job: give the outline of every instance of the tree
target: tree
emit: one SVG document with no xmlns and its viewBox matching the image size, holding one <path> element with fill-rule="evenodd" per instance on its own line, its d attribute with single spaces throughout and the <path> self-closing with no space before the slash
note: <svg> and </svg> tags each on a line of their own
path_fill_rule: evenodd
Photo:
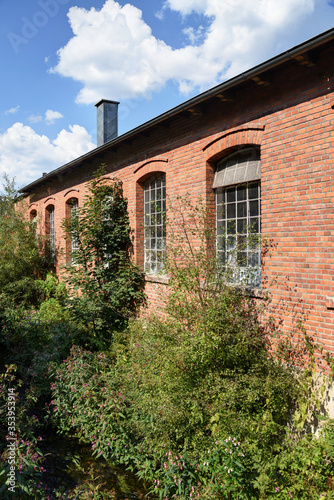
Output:
<svg viewBox="0 0 334 500">
<path fill-rule="evenodd" d="M 3 191 L 0 195 L 0 286 L 2 302 L 8 301 L 27 306 L 31 305 L 36 306 L 42 299 L 42 294 L 37 280 L 44 278 L 52 266 L 48 257 L 47 244 L 41 239 L 36 238 L 34 223 L 29 222 L 25 216 L 25 200 L 20 198 L 15 187 L 15 181 L 4 175 L 4 184 Z"/>
<path fill-rule="evenodd" d="M 71 254 L 70 262 L 66 267 L 66 279 L 71 297 L 70 306 L 76 316 L 91 326 L 93 333 L 92 343 L 97 347 L 107 346 L 112 339 L 113 331 L 121 331 L 127 326 L 129 318 L 134 315 L 145 302 L 144 287 L 144 275 L 134 264 L 132 260 L 132 244 L 131 231 L 127 209 L 127 201 L 124 197 L 121 182 L 116 179 L 110 180 L 103 177 L 104 170 L 103 165 L 92 181 L 88 183 L 89 193 L 86 198 L 83 206 L 72 212 L 71 218 L 63 220 L 63 226 L 68 238 L 75 239 L 76 243 L 76 250 Z"/>
</svg>

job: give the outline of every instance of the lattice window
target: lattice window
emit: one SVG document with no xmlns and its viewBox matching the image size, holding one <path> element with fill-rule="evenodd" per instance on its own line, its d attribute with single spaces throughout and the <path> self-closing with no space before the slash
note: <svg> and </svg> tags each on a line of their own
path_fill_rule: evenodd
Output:
<svg viewBox="0 0 334 500">
<path fill-rule="evenodd" d="M 161 173 L 152 176 L 145 182 L 144 187 L 144 269 L 146 273 L 155 275 L 163 272 L 164 268 L 165 253 L 166 247 L 166 229 L 165 225 L 166 203 L 166 191 L 165 174 Z"/>
<path fill-rule="evenodd" d="M 53 205 L 49 205 L 46 210 L 46 233 L 49 237 L 51 254 L 52 253 L 54 256 L 55 252 L 55 209 Z"/>
<path fill-rule="evenodd" d="M 70 210 L 70 214 L 71 222 L 74 227 L 77 225 L 78 219 L 78 201 L 76 198 L 72 198 L 74 199 L 71 199 L 69 204 Z M 74 255 L 77 251 L 79 247 L 79 241 L 75 230 L 74 230 L 71 235 L 71 262 L 74 263 L 75 259 Z"/>
<path fill-rule="evenodd" d="M 222 186 L 216 188 L 216 219 L 217 241 L 217 257 L 222 267 L 226 267 L 230 272 L 232 281 L 256 286 L 260 285 L 261 275 L 260 269 L 261 261 L 260 236 L 261 232 L 261 196 L 260 181 L 251 179 L 260 176 L 260 163 L 258 150 L 248 149 L 234 154 L 219 164 L 217 171 L 220 176 L 220 183 L 230 175 L 235 177 L 237 170 L 242 171 L 239 177 L 249 178 L 252 182 L 245 182 L 226 187 Z M 252 165 L 252 173 L 247 172 L 248 165 Z M 227 171 L 224 173 L 224 165 Z"/>
</svg>

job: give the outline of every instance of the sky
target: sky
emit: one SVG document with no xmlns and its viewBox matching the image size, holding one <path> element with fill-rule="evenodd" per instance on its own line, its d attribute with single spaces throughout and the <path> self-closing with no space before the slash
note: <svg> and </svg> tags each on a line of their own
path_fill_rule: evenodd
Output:
<svg viewBox="0 0 334 500">
<path fill-rule="evenodd" d="M 21 188 L 40 177 L 43 172 L 50 172 L 96 147 L 96 109 L 93 105 L 102 98 L 119 101 L 119 135 L 124 133 L 196 95 L 257 65 L 333 27 L 334 23 L 334 0 L 132 0 L 128 2 L 109 0 L 0 0 L 0 53 L 2 69 L 0 75 L 0 189 L 4 172 Z"/>
</svg>

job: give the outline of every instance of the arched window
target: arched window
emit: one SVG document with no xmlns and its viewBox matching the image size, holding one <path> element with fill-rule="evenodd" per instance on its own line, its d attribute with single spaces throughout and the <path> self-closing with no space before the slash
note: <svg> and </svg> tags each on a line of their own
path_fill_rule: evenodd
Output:
<svg viewBox="0 0 334 500">
<path fill-rule="evenodd" d="M 260 284 L 261 275 L 260 271 L 261 257 L 260 241 L 261 225 L 261 202 L 260 181 L 261 177 L 260 148 L 254 147 L 239 150 L 222 159 L 217 165 L 214 182 L 216 202 L 217 256 L 222 266 L 228 266 L 232 276 L 232 281 L 256 286 Z"/>
<path fill-rule="evenodd" d="M 45 234 L 49 236 L 50 246 L 51 252 L 54 256 L 55 250 L 55 209 L 54 205 L 48 205 L 46 209 L 45 218 Z"/>
<path fill-rule="evenodd" d="M 79 244 L 78 238 L 76 232 L 76 226 L 78 219 L 78 198 L 70 198 L 66 203 L 66 216 L 71 222 L 71 226 L 73 230 L 70 237 L 67 241 L 66 249 L 67 257 L 68 262 L 74 263 L 74 253 L 78 250 Z"/>
<path fill-rule="evenodd" d="M 165 224 L 166 202 L 166 186 L 164 173 L 159 173 L 151 176 L 144 184 L 144 269 L 146 273 L 155 275 L 163 272 L 166 246 L 166 229 Z"/>
<path fill-rule="evenodd" d="M 34 230 L 35 236 L 37 239 L 37 212 L 34 208 L 32 211 L 31 209 L 29 216 L 30 222 Z"/>
</svg>

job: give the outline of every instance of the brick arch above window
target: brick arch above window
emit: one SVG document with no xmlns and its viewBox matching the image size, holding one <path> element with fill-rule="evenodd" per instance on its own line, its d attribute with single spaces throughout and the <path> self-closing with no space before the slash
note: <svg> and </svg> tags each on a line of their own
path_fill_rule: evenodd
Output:
<svg viewBox="0 0 334 500">
<path fill-rule="evenodd" d="M 55 197 L 51 197 L 47 198 L 44 202 L 44 205 L 48 204 L 49 205 L 54 205 L 55 199 Z"/>
<path fill-rule="evenodd" d="M 117 179 L 116 178 L 108 176 L 102 176 L 102 177 L 96 180 L 96 184 L 98 184 L 102 182 L 113 182 Z"/>
<path fill-rule="evenodd" d="M 207 144 L 203 149 L 207 162 L 212 163 L 217 161 L 227 154 L 240 146 L 244 147 L 248 145 L 251 146 L 260 146 L 262 142 L 264 133 L 265 125 L 257 125 L 259 126 L 245 127 L 231 130 Z"/>
<path fill-rule="evenodd" d="M 135 169 L 134 173 L 134 177 L 135 181 L 140 183 L 144 182 L 152 175 L 156 173 L 167 173 L 167 168 L 168 158 L 159 158 L 157 159 L 149 160 L 144 163 Z"/>
<path fill-rule="evenodd" d="M 70 198 L 75 197 L 77 197 L 77 193 L 79 193 L 79 189 L 72 189 L 68 190 L 64 195 L 64 199 L 65 198 L 70 195 Z"/>
</svg>

